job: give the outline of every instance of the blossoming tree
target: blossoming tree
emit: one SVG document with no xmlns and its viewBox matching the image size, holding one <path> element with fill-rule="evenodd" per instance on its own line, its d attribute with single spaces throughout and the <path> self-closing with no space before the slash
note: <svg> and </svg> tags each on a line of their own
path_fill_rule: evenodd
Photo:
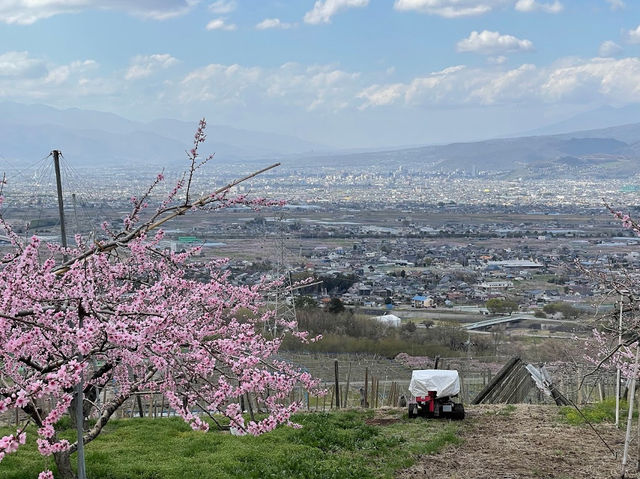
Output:
<svg viewBox="0 0 640 479">
<path fill-rule="evenodd" d="M 628 380 L 629 396 L 629 406 L 626 424 L 626 431 L 620 477 L 625 477 L 628 462 L 635 394 L 635 385 L 640 372 L 640 314 L 640 292 L 637 273 L 626 268 L 612 267 L 603 272 L 592 271 L 582 267 L 578 266 L 599 285 L 606 298 L 612 299 L 617 306 L 602 318 L 598 325 L 593 331 L 593 338 L 588 342 L 586 359 L 595 365 L 594 369 L 586 374 L 587 376 L 595 374 L 602 370 L 616 370 L 616 427 L 619 421 L 620 380 L 622 376 Z M 630 229 L 635 235 L 640 236 L 640 224 L 628 215 L 614 210 L 610 206 L 606 205 L 609 210 L 624 228 Z"/>
<path fill-rule="evenodd" d="M 192 181 L 198 168 L 211 157 L 200 161 L 198 149 L 205 138 L 203 119 L 195 135 L 193 148 L 188 154 L 191 167 L 154 212 L 147 207 L 153 190 L 164 178 L 160 174 L 149 190 L 139 198 L 132 198 L 132 211 L 124 220 L 122 231 L 114 231 L 104 223 L 105 240 L 90 244 L 77 237 L 75 246 L 64 251 L 57 245 L 44 243 L 35 237 L 23 244 L 3 220 L 2 224 L 12 240 L 13 250 L 3 257 L 0 269 L 0 413 L 10 408 L 21 408 L 29 418 L 13 434 L 0 438 L 0 460 L 24 444 L 29 422 L 37 426 L 39 453 L 54 456 L 60 478 L 74 478 L 70 457 L 78 448 L 78 443 L 60 439 L 54 427 L 74 402 L 74 388 L 81 383 L 86 394 L 109 385 L 111 393 L 103 404 L 95 404 L 97 419 L 94 425 L 84 429 L 83 443 L 88 443 L 99 435 L 116 410 L 136 392 L 163 393 L 171 407 L 196 430 L 207 430 L 209 426 L 197 412 L 225 414 L 234 428 L 245 433 L 260 434 L 288 421 L 301 404 L 282 401 L 298 383 L 309 390 L 317 385 L 308 374 L 273 359 L 283 338 L 262 336 L 263 322 L 276 320 L 262 307 L 265 290 L 275 286 L 265 281 L 249 286 L 232 285 L 220 259 L 204 265 L 194 265 L 193 251 L 179 254 L 164 252 L 158 243 L 164 238 L 159 226 L 172 218 L 194 210 L 223 208 L 233 203 L 257 207 L 274 204 L 263 199 L 228 198 L 230 188 L 243 178 L 202 198 L 192 198 Z M 245 422 L 238 401 L 245 393 L 253 394 L 268 414 L 263 420 Z M 188 273 L 195 267 L 207 269 L 208 281 L 198 281 Z M 282 326 L 306 342 L 306 334 L 295 331 L 295 324 L 289 323 Z M 41 478 L 53 477 L 50 471 L 43 471 Z"/>
</svg>

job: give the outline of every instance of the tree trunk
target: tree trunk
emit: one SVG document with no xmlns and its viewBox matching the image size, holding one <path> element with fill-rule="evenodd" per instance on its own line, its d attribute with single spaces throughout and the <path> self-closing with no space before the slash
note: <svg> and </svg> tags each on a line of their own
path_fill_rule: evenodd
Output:
<svg viewBox="0 0 640 479">
<path fill-rule="evenodd" d="M 73 470 L 71 466 L 70 454 L 67 450 L 62 452 L 58 452 L 53 454 L 54 458 L 58 471 L 57 477 L 61 479 L 76 479 L 77 477 Z"/>
</svg>

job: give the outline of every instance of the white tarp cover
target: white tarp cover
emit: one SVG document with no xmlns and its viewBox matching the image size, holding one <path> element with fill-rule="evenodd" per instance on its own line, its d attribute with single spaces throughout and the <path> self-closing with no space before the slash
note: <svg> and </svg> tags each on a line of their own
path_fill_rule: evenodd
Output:
<svg viewBox="0 0 640 479">
<path fill-rule="evenodd" d="M 428 370 L 413 370 L 409 390 L 414 397 L 422 397 L 427 396 L 429 391 L 436 391 L 436 397 L 452 396 L 458 394 L 460 390 L 460 384 L 458 372 L 455 370 L 437 370 L 432 369 Z"/>
<path fill-rule="evenodd" d="M 395 327 L 400 327 L 401 325 L 401 318 L 398 317 L 392 314 L 385 314 L 387 315 L 377 316 L 375 319 L 380 322 L 388 326 Z"/>
</svg>

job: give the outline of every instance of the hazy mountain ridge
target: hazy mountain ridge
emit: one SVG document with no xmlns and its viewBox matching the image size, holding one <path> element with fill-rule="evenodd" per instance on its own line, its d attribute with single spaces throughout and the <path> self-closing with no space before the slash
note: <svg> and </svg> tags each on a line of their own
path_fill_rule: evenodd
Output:
<svg viewBox="0 0 640 479">
<path fill-rule="evenodd" d="M 197 121 L 191 122 L 167 119 L 155 120 L 147 123 L 132 121 L 111 113 L 74 109 L 62 110 L 42 105 L 26 105 L 9 102 L 0 103 L 0 158 L 14 160 L 20 164 L 42 158 L 52 149 L 60 148 L 71 163 L 88 166 L 99 164 L 121 166 L 134 162 L 138 165 L 153 164 L 167 165 L 181 162 L 185 156 L 185 150 L 191 148 L 193 135 L 197 126 Z M 209 124 L 207 130 L 208 141 L 204 151 L 214 153 L 219 160 L 237 162 L 297 154 L 304 154 L 329 148 L 289 136 L 234 128 L 227 126 Z"/>
<path fill-rule="evenodd" d="M 209 125 L 207 131 L 208 141 L 203 151 L 215 153 L 217 161 L 234 164 L 270 159 L 282 160 L 283 166 L 314 169 L 318 173 L 320 167 L 392 170 L 401 166 L 436 173 L 460 172 L 470 175 L 483 174 L 537 178 L 554 177 L 625 176 L 640 172 L 640 122 L 618 126 L 550 135 L 526 136 L 439 145 L 354 152 L 330 152 L 328 148 L 290 136 L 239 129 L 221 125 Z M 0 159 L 14 160 L 13 166 L 32 162 L 46 155 L 51 149 L 58 148 L 72 164 L 87 166 L 172 165 L 181 163 L 185 157 L 185 150 L 190 148 L 197 123 L 168 119 L 158 119 L 147 123 L 132 121 L 111 113 L 74 109 L 62 110 L 42 105 L 26 105 L 7 102 L 0 104 Z"/>
<path fill-rule="evenodd" d="M 625 176 L 640 171 L 640 123 L 602 129 L 582 131 L 552 135 L 509 138 L 402 149 L 391 151 L 324 156 L 313 159 L 301 158 L 298 165 L 319 164 L 330 166 L 377 166 L 392 169 L 401 166 L 420 169 L 426 171 L 448 173 L 456 170 L 472 174 L 484 172 L 491 174 L 501 174 L 507 177 L 514 175 L 541 178 L 545 177 Z"/>
</svg>

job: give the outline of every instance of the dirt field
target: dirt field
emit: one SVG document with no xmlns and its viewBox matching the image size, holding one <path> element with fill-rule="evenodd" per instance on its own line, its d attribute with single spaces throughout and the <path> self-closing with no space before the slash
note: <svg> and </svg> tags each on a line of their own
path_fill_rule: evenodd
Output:
<svg viewBox="0 0 640 479">
<path fill-rule="evenodd" d="M 399 475 L 400 479 L 512 479 L 536 478 L 561 479 L 591 478 L 595 479 L 620 477 L 620 466 L 623 448 L 624 432 L 616 429 L 610 424 L 599 424 L 595 426 L 617 455 L 616 459 L 591 429 L 586 426 L 571 426 L 561 422 L 555 406 L 519 405 L 515 407 L 500 405 L 486 406 L 469 406 L 462 430 L 463 443 L 458 446 L 451 446 L 436 455 L 426 456 L 417 464 Z M 634 440 L 631 445 L 631 456 L 626 477 L 637 478 L 636 472 L 638 443 L 636 429 L 633 430 Z"/>
</svg>

